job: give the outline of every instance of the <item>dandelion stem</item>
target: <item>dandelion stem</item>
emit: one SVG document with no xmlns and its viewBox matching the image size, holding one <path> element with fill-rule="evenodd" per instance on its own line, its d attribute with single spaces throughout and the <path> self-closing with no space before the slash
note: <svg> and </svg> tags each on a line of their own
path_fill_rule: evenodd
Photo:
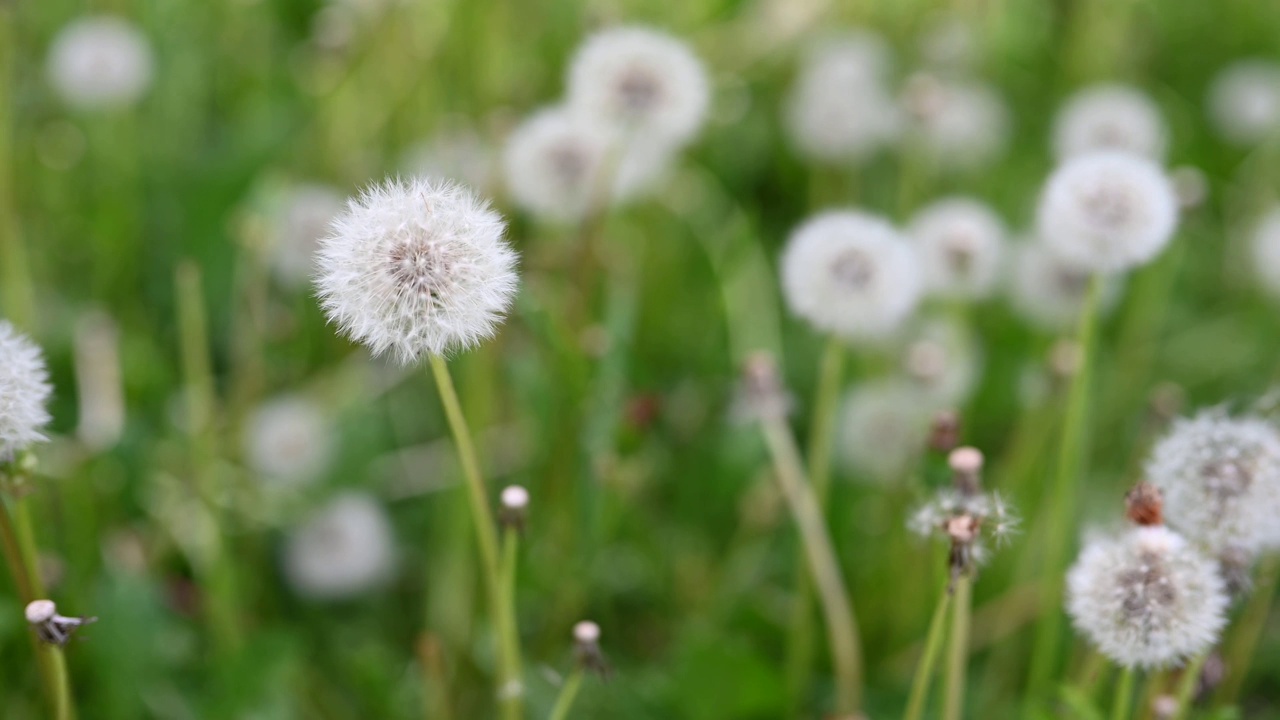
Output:
<svg viewBox="0 0 1280 720">
<path fill-rule="evenodd" d="M 954 592 L 955 597 L 948 653 L 944 694 L 945 700 L 943 717 L 947 720 L 961 720 L 963 713 L 965 688 L 969 650 L 969 636 L 971 608 L 972 579 L 968 573 L 961 573 L 955 582 Z"/>
<path fill-rule="evenodd" d="M 806 481 L 803 462 L 793 436 L 780 418 L 768 417 L 762 421 L 763 433 L 773 460 L 775 477 L 797 523 L 826 621 L 830 646 L 836 671 L 837 713 L 853 714 L 860 708 L 861 665 L 857 627 L 852 605 L 842 579 L 839 564 L 828 533 L 822 512 L 811 487 Z"/>
<path fill-rule="evenodd" d="M 1026 700 L 1030 705 L 1039 701 L 1052 674 L 1060 650 L 1062 618 L 1060 607 L 1069 534 L 1074 526 L 1075 502 L 1075 488 L 1083 469 L 1085 421 L 1087 417 L 1093 348 L 1096 334 L 1098 299 L 1102 282 L 1096 275 L 1091 282 L 1079 320 L 1077 335 L 1080 354 L 1080 365 L 1072 380 L 1062 434 L 1056 475 L 1051 496 L 1045 504 L 1048 528 L 1044 558 L 1041 566 L 1045 575 L 1045 590 L 1041 599 L 1041 611 L 1030 663 L 1029 684 Z"/>
<path fill-rule="evenodd" d="M 567 718 L 582 684 L 584 676 L 584 669 L 579 666 L 569 675 L 561 689 L 548 720 L 563 720 Z"/>
<path fill-rule="evenodd" d="M 1262 561 L 1259 573 L 1259 579 L 1241 615 L 1232 642 L 1226 647 L 1228 675 L 1215 696 L 1215 704 L 1219 707 L 1234 702 L 1242 687 L 1271 608 L 1280 570 L 1280 559 L 1271 554 Z"/>
<path fill-rule="evenodd" d="M 1129 717 L 1134 684 L 1134 670 L 1130 667 L 1124 667 L 1118 679 L 1114 693 L 1111 720 L 1125 720 Z"/>
<path fill-rule="evenodd" d="M 497 534 L 471 434 L 465 420 L 446 359 L 434 354 L 430 358 L 431 368 L 455 443 L 458 457 L 467 486 L 493 625 L 499 635 L 498 644 L 499 655 L 497 685 L 497 695 L 504 720 L 517 720 L 523 715 L 522 692 L 518 678 L 508 675 L 518 664 L 506 655 L 518 646 L 515 640 L 507 637 L 515 628 L 507 628 L 501 589 L 503 584 L 497 545 Z"/>
<path fill-rule="evenodd" d="M 69 676 L 63 648 L 53 644 L 45 643 L 40 643 L 39 651 L 44 657 L 42 665 L 47 664 L 50 669 L 49 674 L 49 681 L 53 689 L 54 707 L 53 717 L 57 720 L 73 720 L 75 714 L 72 700 Z"/>
<path fill-rule="evenodd" d="M 947 614 L 952 594 L 944 591 L 940 597 L 932 617 L 927 634 L 924 651 L 914 676 L 904 720 L 918 720 L 922 718 L 932 677 L 942 645 Z"/>
<path fill-rule="evenodd" d="M 515 605 L 519 539 L 519 532 L 513 528 L 506 528 L 503 533 L 502 574 L 502 615 L 504 624 L 500 635 L 504 646 L 501 658 L 507 663 L 505 675 L 509 682 L 515 683 L 506 690 L 518 693 L 522 692 L 523 678 L 521 663 L 520 640 Z"/>
<path fill-rule="evenodd" d="M 1177 708 L 1172 720 L 1182 720 L 1188 715 L 1200 677 L 1201 671 L 1208 657 L 1208 653 L 1204 652 L 1194 657 L 1184 668 L 1177 687 Z"/>
</svg>

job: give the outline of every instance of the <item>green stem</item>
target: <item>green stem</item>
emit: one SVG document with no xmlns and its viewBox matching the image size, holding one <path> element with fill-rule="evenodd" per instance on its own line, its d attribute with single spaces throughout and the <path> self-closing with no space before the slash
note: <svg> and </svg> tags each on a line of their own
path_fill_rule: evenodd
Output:
<svg viewBox="0 0 1280 720">
<path fill-rule="evenodd" d="M 1209 652 L 1198 654 L 1183 670 L 1177 688 L 1177 709 L 1172 720 L 1183 720 L 1188 714 L 1194 699 L 1194 695 L 1198 684 L 1202 669 L 1208 657 Z"/>
<path fill-rule="evenodd" d="M 943 642 L 947 614 L 952 594 L 944 591 L 939 599 L 929 626 L 924 652 L 914 676 L 904 720 L 918 720 L 922 717 L 931 680 Z"/>
<path fill-rule="evenodd" d="M 1280 572 L 1280 558 L 1270 554 L 1261 563 L 1258 583 L 1254 588 L 1235 630 L 1233 640 L 1226 649 L 1228 674 L 1226 679 L 1215 695 L 1215 706 L 1220 707 L 1235 701 L 1241 690 L 1270 612 Z"/>
<path fill-rule="evenodd" d="M 566 680 L 561 689 L 548 720 L 565 720 L 568 716 L 569 712 L 573 705 L 584 678 L 584 671 L 582 667 L 577 667 Z"/>
<path fill-rule="evenodd" d="M 53 688 L 55 720 L 73 720 L 75 713 L 72 699 L 70 683 L 63 647 L 46 643 L 40 643 L 40 651 L 44 658 L 42 665 L 46 664 L 50 667 L 49 680 Z"/>
<path fill-rule="evenodd" d="M 771 417 L 762 421 L 762 430 L 775 466 L 774 474 L 797 524 L 827 624 L 829 642 L 835 668 L 836 708 L 838 714 L 855 715 L 861 703 L 861 664 L 857 626 L 852 604 L 843 582 L 838 561 L 820 508 L 812 489 L 806 481 L 804 465 L 792 434 L 780 418 Z"/>
<path fill-rule="evenodd" d="M 4 554 L 17 588 L 21 600 L 24 605 L 38 598 L 32 591 L 30 579 L 27 572 L 20 545 L 7 508 L 0 508 L 0 541 L 2 541 Z"/>
<path fill-rule="evenodd" d="M 507 689 L 518 694 L 522 693 L 523 681 L 518 627 L 515 605 L 519 541 L 519 532 L 512 528 L 506 528 L 503 533 L 502 574 L 502 607 L 503 626 L 500 636 L 504 644 L 502 658 L 507 664 L 504 675 L 514 684 Z"/>
<path fill-rule="evenodd" d="M 454 440 L 467 488 L 481 561 L 485 586 L 494 628 L 499 635 L 498 644 L 499 655 L 497 685 L 497 696 L 504 720 L 518 720 L 523 714 L 523 689 L 518 686 L 519 679 L 507 675 L 516 664 L 506 655 L 518 644 L 507 637 L 510 633 L 503 618 L 502 583 L 497 544 L 497 533 L 469 428 L 463 415 L 447 362 L 443 357 L 431 355 L 430 365 Z"/>
<path fill-rule="evenodd" d="M 1131 667 L 1124 667 L 1121 672 L 1115 690 L 1111 715 L 1111 720 L 1125 720 L 1129 717 L 1133 690 L 1135 673 Z"/>
<path fill-rule="evenodd" d="M 1041 565 L 1045 586 L 1030 666 L 1027 702 L 1032 705 L 1041 698 L 1053 672 L 1060 648 L 1062 618 L 1060 607 L 1065 562 L 1070 536 L 1075 526 L 1075 489 L 1083 470 L 1084 440 L 1093 354 L 1097 331 L 1097 309 L 1102 280 L 1096 275 L 1091 283 L 1080 317 L 1077 332 L 1081 361 L 1071 384 L 1058 459 L 1057 472 L 1049 501 L 1045 504 L 1048 527 L 1044 559 Z"/>
<path fill-rule="evenodd" d="M 969 636 L 971 609 L 972 578 L 966 573 L 962 573 L 956 580 L 954 590 L 955 597 L 953 618 L 951 628 L 945 680 L 945 701 L 943 717 L 947 720 L 961 720 L 963 713 L 965 688 L 969 649 Z"/>
</svg>

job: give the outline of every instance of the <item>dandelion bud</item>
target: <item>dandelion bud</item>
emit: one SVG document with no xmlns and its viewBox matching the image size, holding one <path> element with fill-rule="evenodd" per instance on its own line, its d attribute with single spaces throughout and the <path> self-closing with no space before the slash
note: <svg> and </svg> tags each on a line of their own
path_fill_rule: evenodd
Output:
<svg viewBox="0 0 1280 720">
<path fill-rule="evenodd" d="M 309 280 L 314 269 L 315 253 L 323 238 L 328 234 L 332 220 L 341 213 L 344 207 L 343 196 L 334 188 L 321 184 L 309 183 L 292 186 L 283 191 L 275 204 L 269 239 L 269 258 L 271 268 L 277 278 L 288 288 L 300 288 Z"/>
<path fill-rule="evenodd" d="M 52 390 L 42 354 L 38 347 L 6 321 L 0 320 L 0 462 L 10 461 L 19 452 L 34 443 L 45 440 L 43 429 L 50 419 L 46 406 Z"/>
<path fill-rule="evenodd" d="M 1151 98 L 1136 88 L 1119 85 L 1106 84 L 1087 88 L 1071 97 L 1056 118 L 1054 128 L 1054 151 L 1059 161 L 1103 150 L 1123 151 L 1158 161 L 1164 157 L 1167 141 L 1167 132 L 1159 109 Z"/>
<path fill-rule="evenodd" d="M 1126 516 L 1134 523 L 1141 526 L 1156 526 L 1163 525 L 1163 500 L 1160 490 L 1149 483 L 1141 482 L 1125 494 Z"/>
<path fill-rule="evenodd" d="M 1039 233 L 1048 246 L 1068 260 L 1084 268 L 1100 272 L 1122 271 L 1147 263 L 1165 247 L 1176 229 L 1178 217 L 1178 203 L 1171 184 L 1160 167 L 1151 161 L 1134 155 L 1115 152 L 1098 152 L 1068 160 L 1051 175 L 1041 196 L 1038 212 Z"/>
<path fill-rule="evenodd" d="M 1236 145 L 1246 146 L 1260 143 L 1280 130 L 1280 63 L 1263 59 L 1251 59 L 1236 62 L 1220 72 L 1210 86 L 1207 103 L 1211 120 L 1224 139 Z"/>
<path fill-rule="evenodd" d="M 298 396 L 283 396 L 271 400 L 258 407 L 247 420 L 242 440 L 248 465 L 253 472 L 266 480 L 286 485 L 294 485 L 314 480 L 327 470 L 331 460 L 336 438 L 324 411 L 308 399 Z"/>
<path fill-rule="evenodd" d="M 600 627 L 593 621 L 580 621 L 573 627 L 573 634 L 575 646 L 575 656 L 579 664 L 584 668 L 606 678 L 610 674 L 610 670 L 599 645 L 600 633 Z"/>
<path fill-rule="evenodd" d="M 385 583 L 394 574 L 395 552 L 390 526 L 383 510 L 371 496 L 352 492 L 339 496 L 315 512 L 289 534 L 284 547 L 284 567 L 286 579 L 298 595 L 317 600 L 336 600 L 355 596 Z"/>
<path fill-rule="evenodd" d="M 1262 288 L 1274 297 L 1280 297 L 1280 204 L 1270 208 L 1257 223 L 1252 233 L 1251 244 L 1254 271 Z"/>
<path fill-rule="evenodd" d="M 349 336 L 367 345 L 375 355 L 390 351 L 405 365 L 427 354 L 438 355 L 470 347 L 493 335 L 511 302 L 517 286 L 516 254 L 504 239 L 505 222 L 488 204 L 461 186 L 446 182 L 413 179 L 389 181 L 369 188 L 334 221 L 332 234 L 323 240 L 318 255 L 317 291 L 329 319 Z"/>
<path fill-rule="evenodd" d="M 944 170 L 971 170 L 991 163 L 1003 154 L 1009 139 L 1011 122 L 1008 109 L 999 93 L 991 86 L 978 82 L 942 79 L 931 75 L 916 75 L 909 80 L 902 101 L 913 122 L 911 136 L 935 165 Z"/>
<path fill-rule="evenodd" d="M 97 618 L 70 617 L 59 615 L 54 601 L 46 599 L 40 599 L 30 602 L 25 609 L 25 618 L 41 641 L 51 645 L 64 646 L 70 639 L 72 633 L 81 626 L 93 623 Z"/>
<path fill-rule="evenodd" d="M 857 162 L 865 159 L 894 140 L 899 132 L 899 112 L 886 84 L 889 63 L 889 51 L 886 41 L 873 33 L 857 31 L 829 38 L 816 44 L 804 61 L 788 100 L 785 120 L 792 141 L 799 151 L 810 159 L 823 162 Z"/>
<path fill-rule="evenodd" d="M 948 464 L 953 473 L 953 484 L 957 491 L 965 495 L 977 495 L 981 490 L 981 474 L 984 462 L 984 457 L 982 452 L 976 448 L 967 446 L 954 449 L 948 456 Z"/>
<path fill-rule="evenodd" d="M 959 414 L 952 410 L 943 410 L 934 414 L 928 437 L 928 447 L 936 452 L 950 452 L 959 442 L 961 424 Z"/>
<path fill-rule="evenodd" d="M 1214 564 L 1188 544 L 1180 535 L 1160 525 L 1137 527 L 1116 538 L 1100 538 L 1088 543 L 1067 576 L 1067 609 L 1076 628 L 1114 662 L 1127 667 L 1166 667 L 1212 647 L 1225 623 L 1226 595 Z"/>
<path fill-rule="evenodd" d="M 529 501 L 529 493 L 525 487 L 513 485 L 503 489 L 500 494 L 500 501 L 499 522 L 504 527 L 513 529 L 521 533 L 524 529 Z"/>
<path fill-rule="evenodd" d="M 946 298 L 971 299 L 986 297 L 993 291 L 999 279 L 1006 234 L 1002 222 L 986 205 L 964 198 L 953 198 L 936 202 L 917 213 L 910 225 L 909 234 L 915 242 L 923 269 L 926 290 Z"/>
<path fill-rule="evenodd" d="M 1230 548 L 1252 553 L 1280 544 L 1280 441 L 1280 432 L 1269 422 L 1257 417 L 1231 417 L 1219 410 L 1212 410 L 1176 422 L 1170 430 L 1153 448 L 1145 467 L 1145 478 L 1164 492 L 1166 521 L 1210 554 L 1218 555 Z"/>
<path fill-rule="evenodd" d="M 152 50 L 146 38 L 134 25 L 123 19 L 105 15 L 80 18 L 63 28 L 54 39 L 49 51 L 47 70 L 49 82 L 65 103 L 80 110 L 104 109 L 131 105 L 145 95 L 151 83 L 153 71 Z"/>
<path fill-rule="evenodd" d="M 920 297 L 921 279 L 915 254 L 907 242 L 888 222 L 873 215 L 851 211 L 836 211 L 818 214 L 793 232 L 784 251 L 781 268 L 783 292 L 790 309 L 820 330 L 834 333 L 850 339 L 875 339 L 884 337 L 900 327 L 916 307 Z"/>
<path fill-rule="evenodd" d="M 569 104 L 575 112 L 609 130 L 642 141 L 681 145 L 692 139 L 703 123 L 709 103 L 709 89 L 705 71 L 700 61 L 685 43 L 667 34 L 640 27 L 625 27 L 600 32 L 587 40 L 574 56 L 568 79 Z"/>
</svg>

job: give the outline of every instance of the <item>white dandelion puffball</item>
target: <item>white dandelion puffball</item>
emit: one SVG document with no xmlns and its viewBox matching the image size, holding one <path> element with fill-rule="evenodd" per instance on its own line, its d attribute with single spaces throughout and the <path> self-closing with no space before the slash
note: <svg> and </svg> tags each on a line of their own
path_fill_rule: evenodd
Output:
<svg viewBox="0 0 1280 720">
<path fill-rule="evenodd" d="M 464 187 L 449 182 L 413 179 L 389 181 L 370 187 L 334 220 L 332 233 L 321 242 L 316 281 L 318 295 L 331 322 L 351 338 L 367 345 L 376 356 L 390 350 L 405 365 L 426 354 L 443 355 L 453 350 L 468 348 L 493 335 L 512 301 L 518 282 L 515 270 L 517 256 L 505 239 L 505 222 L 488 204 Z"/>
<path fill-rule="evenodd" d="M 946 79 L 931 75 L 918 75 L 910 79 L 904 92 L 903 104 L 911 121 L 911 132 L 906 137 L 917 143 L 939 169 L 966 171 L 989 165 L 1005 152 L 1011 132 L 1011 119 L 1009 110 L 999 92 L 988 84 L 973 81 Z"/>
<path fill-rule="evenodd" d="M 988 206 L 968 198 L 949 198 L 931 204 L 918 212 L 911 222 L 908 231 L 916 245 L 923 269 L 927 292 L 951 299 L 976 299 L 990 296 L 1001 276 L 1006 233 L 1003 222 Z"/>
<path fill-rule="evenodd" d="M 1251 145 L 1256 144 L 1280 132 L 1280 63 L 1260 58 L 1236 62 L 1220 72 L 1210 86 L 1208 100 L 1210 119 L 1224 139 L 1236 145 Z"/>
<path fill-rule="evenodd" d="M 684 145 L 694 137 L 704 121 L 709 104 L 708 81 L 702 63 L 685 43 L 667 34 L 640 27 L 624 27 L 604 31 L 591 36 L 576 53 L 570 68 L 568 82 L 568 103 L 575 111 L 613 132 L 664 144 Z"/>
<path fill-rule="evenodd" d="M 1074 94 L 1061 109 L 1054 121 L 1053 142 L 1055 154 L 1059 161 L 1094 152 L 1108 150 L 1128 152 L 1157 161 L 1163 160 L 1168 140 L 1166 127 L 1159 108 L 1151 98 L 1137 89 L 1121 85 L 1105 84 L 1087 88 Z"/>
<path fill-rule="evenodd" d="M 495 152 L 488 142 L 473 129 L 464 126 L 448 127 L 406 151 L 402 164 L 405 170 L 411 175 L 443 180 L 452 179 L 479 191 L 487 191 L 495 186 Z"/>
<path fill-rule="evenodd" d="M 309 281 L 314 270 L 315 254 L 321 239 L 327 235 L 331 222 L 344 209 L 344 196 L 334 188 L 319 184 L 300 184 L 286 189 L 276 203 L 272 226 L 269 255 L 272 269 L 280 281 L 290 287 L 300 287 Z"/>
<path fill-rule="evenodd" d="M 1088 543 L 1067 576 L 1067 610 L 1075 625 L 1102 653 L 1124 667 L 1159 667 L 1171 665 L 1209 649 L 1217 640 L 1224 623 L 1228 599 L 1215 563 L 1188 544 L 1180 535 L 1162 526 L 1137 527 L 1116 538 L 1096 538 Z"/>
<path fill-rule="evenodd" d="M 242 439 L 247 463 L 253 471 L 267 480 L 287 484 L 292 484 L 314 480 L 329 467 L 336 436 L 322 408 L 301 396 L 285 396 L 272 399 L 258 407 L 248 419 Z"/>
<path fill-rule="evenodd" d="M 45 440 L 43 429 L 51 419 L 46 406 L 52 391 L 41 349 L 7 322 L 0 319 L 0 463 L 34 443 Z"/>
<path fill-rule="evenodd" d="M 394 572 L 396 552 L 390 523 L 381 506 L 370 496 L 353 491 L 339 496 L 317 511 L 289 533 L 284 546 L 283 561 L 286 579 L 297 594 L 316 600 L 337 600 L 351 597 L 375 588 L 390 580 Z"/>
<path fill-rule="evenodd" d="M 1116 152 L 1099 152 L 1068 160 L 1050 176 L 1040 198 L 1037 219 L 1040 238 L 1067 260 L 1098 272 L 1115 272 L 1130 269 L 1153 259 L 1169 242 L 1177 226 L 1179 215 L 1179 202 L 1172 184 L 1160 167 L 1149 160 L 1135 155 Z"/>
<path fill-rule="evenodd" d="M 785 121 L 792 142 L 801 153 L 812 160 L 830 162 L 861 161 L 896 139 L 900 127 L 898 107 L 887 85 L 889 62 L 888 46 L 880 37 L 867 32 L 855 32 L 828 39 L 818 45 L 805 60 L 788 98 Z"/>
<path fill-rule="evenodd" d="M 863 480 L 879 483 L 899 481 L 924 450 L 932 415 L 938 406 L 929 400 L 911 383 L 896 379 L 886 379 L 857 385 L 843 396 L 838 414 L 836 457 L 841 466 Z"/>
<path fill-rule="evenodd" d="M 113 16 L 93 16 L 81 18 L 64 27 L 53 40 L 47 62 L 47 74 L 50 83 L 65 103 L 75 108 L 86 110 L 127 106 L 139 100 L 149 89 L 153 74 L 153 59 L 151 47 L 142 32 L 128 21 Z"/>
<path fill-rule="evenodd" d="M 1257 223 L 1253 231 L 1251 240 L 1254 270 L 1263 288 L 1280 298 L 1280 205 L 1276 205 L 1266 212 Z"/>
<path fill-rule="evenodd" d="M 814 216 L 794 231 L 788 241 L 781 262 L 782 289 L 790 309 L 820 330 L 834 333 L 852 340 L 882 338 L 899 328 L 915 309 L 920 299 L 922 284 L 918 258 L 906 239 L 884 219 L 858 211 L 831 211 Z"/>
<path fill-rule="evenodd" d="M 1180 419 L 1154 447 L 1145 466 L 1145 479 L 1163 491 L 1165 517 L 1169 524 L 1207 552 L 1219 556 L 1230 551 L 1240 551 L 1251 554 L 1280 544 L 1280 436 L 1280 431 L 1269 422 L 1257 417 L 1231 417 L 1221 410 L 1210 410 L 1188 419 Z"/>
<path fill-rule="evenodd" d="M 934 409 L 949 409 L 962 404 L 969 398 L 980 378 L 983 360 L 980 343 L 968 328 L 955 321 L 936 318 L 919 323 L 908 336 L 901 352 L 903 370 Z"/>
<path fill-rule="evenodd" d="M 1017 314 L 1038 328 L 1053 332 L 1071 329 L 1078 320 L 1086 301 L 1094 273 L 1062 257 L 1041 242 L 1021 242 L 1014 252 L 1010 270 L 1008 290 L 1012 306 Z M 1105 311 L 1114 305 L 1120 294 L 1120 282 L 1116 276 L 1102 276 L 1099 301 L 1100 309 Z"/>
</svg>

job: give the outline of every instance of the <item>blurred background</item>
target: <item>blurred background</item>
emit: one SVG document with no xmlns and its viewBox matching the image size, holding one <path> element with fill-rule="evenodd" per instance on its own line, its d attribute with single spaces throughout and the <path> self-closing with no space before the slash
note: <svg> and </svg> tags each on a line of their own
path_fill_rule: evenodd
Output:
<svg viewBox="0 0 1280 720">
<path fill-rule="evenodd" d="M 1188 168 L 1190 200 L 1172 248 L 1120 284 L 1102 324 L 1080 516 L 1096 526 L 1119 523 L 1118 496 L 1136 479 L 1146 445 L 1170 416 L 1201 406 L 1256 403 L 1280 376 L 1277 300 L 1257 279 L 1248 239 L 1280 188 L 1280 134 L 1242 140 L 1210 98 L 1221 71 L 1246 58 L 1280 62 L 1280 3 L 1251 0 L 937 0 L 823 2 L 819 0 L 219 0 L 11 0 L 0 5 L 0 308 L 45 350 L 54 386 L 51 432 L 27 497 L 48 591 L 63 613 L 99 617 L 67 646 L 80 718 L 491 718 L 492 645 L 463 487 L 436 392 L 426 372 L 372 357 L 328 328 L 309 286 L 310 248 L 347 197 L 391 174 L 443 174 L 471 184 L 505 214 L 521 257 L 522 291 L 498 339 L 451 361 L 492 492 L 520 483 L 533 497 L 519 560 L 517 602 L 531 717 L 545 717 L 574 658 L 570 630 L 583 617 L 599 622 L 611 680 L 587 679 L 574 715 L 585 718 L 723 720 L 817 716 L 831 692 L 825 651 L 798 699 L 783 668 L 797 566 L 797 541 L 756 427 L 741 421 L 736 376 L 747 352 L 764 348 L 780 357 L 804 441 L 823 338 L 784 310 L 776 267 L 789 231 L 820 208 L 857 205 L 903 224 L 933 199 L 961 193 L 989 203 L 1016 237 L 1030 231 L 1039 187 L 1054 165 L 1053 116 L 1073 92 L 1099 82 L 1125 83 L 1147 94 L 1167 123 L 1167 165 Z M 713 90 L 706 126 L 649 192 L 609 211 L 598 230 L 612 275 L 594 295 L 572 281 L 578 227 L 520 209 L 504 182 L 503 143 L 524 117 L 562 97 L 573 51 L 596 29 L 643 23 L 683 39 L 705 64 Z M 1073 331 L 1000 293 L 966 307 L 963 348 L 938 341 L 972 376 L 957 404 L 965 440 L 988 453 L 991 486 L 1002 488 L 1024 515 L 1024 533 L 993 558 L 976 583 L 969 716 L 1016 718 L 1038 606 L 1037 536 L 1063 402 L 1059 338 Z M 840 436 L 828 520 L 859 612 L 866 651 L 869 718 L 898 716 L 945 572 L 946 547 L 911 538 L 904 521 L 927 487 L 948 482 L 944 460 L 924 451 L 922 416 L 891 401 L 869 411 L 874 432 Z M 824 38 L 854 30 L 878 35 L 888 102 L 904 103 L 918 128 L 855 157 L 820 159 L 797 138 L 787 112 L 803 66 Z M 7 573 L 0 584 L 0 717 L 45 717 L 21 603 Z M 1280 718 L 1280 625 L 1265 613 L 1239 700 L 1204 717 Z M 847 382 L 855 389 L 906 373 L 907 340 L 854 355 Z M 926 112 L 912 109 L 932 88 L 978 87 L 982 102 Z M 1063 686 L 1088 662 L 1084 643 L 1072 640 L 1058 662 Z M 115 18 L 78 29 L 100 44 L 68 49 L 77 22 Z M 1049 703 L 1060 716 L 1089 717 L 1079 706 Z"/>
</svg>

